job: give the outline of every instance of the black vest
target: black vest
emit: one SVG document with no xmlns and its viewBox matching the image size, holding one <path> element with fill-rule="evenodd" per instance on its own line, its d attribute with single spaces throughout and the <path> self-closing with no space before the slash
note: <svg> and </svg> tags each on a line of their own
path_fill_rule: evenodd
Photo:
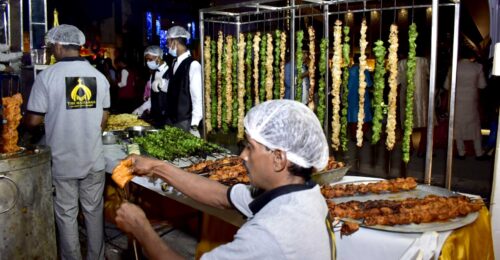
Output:
<svg viewBox="0 0 500 260">
<path fill-rule="evenodd" d="M 168 91 L 166 94 L 166 117 L 169 122 L 173 124 L 187 120 L 190 120 L 192 115 L 192 103 L 190 91 L 190 84 L 189 75 L 190 65 L 194 60 L 190 55 L 180 63 L 174 75 L 173 70 L 174 64 L 168 69 L 166 73 L 169 80 Z"/>
<path fill-rule="evenodd" d="M 155 92 L 151 90 L 151 115 L 154 122 L 154 126 L 158 128 L 163 128 L 163 127 L 166 123 L 167 98 L 167 93 L 161 92 L 163 91 Z M 160 72 L 157 71 L 155 72 L 154 72 L 151 78 L 151 83 L 155 78 L 155 74 Z M 167 78 L 168 71 L 164 73 L 163 78 Z"/>
</svg>

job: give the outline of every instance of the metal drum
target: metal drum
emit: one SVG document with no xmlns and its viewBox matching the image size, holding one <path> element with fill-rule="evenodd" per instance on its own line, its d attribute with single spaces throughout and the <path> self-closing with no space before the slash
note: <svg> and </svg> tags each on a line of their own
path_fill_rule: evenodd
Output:
<svg viewBox="0 0 500 260">
<path fill-rule="evenodd" d="M 38 147 L 31 149 L 24 149 L 17 153 L 9 154 L 0 154 L 0 259 L 56 259 L 57 255 L 51 178 L 51 162 L 50 150 L 46 147 Z"/>
</svg>

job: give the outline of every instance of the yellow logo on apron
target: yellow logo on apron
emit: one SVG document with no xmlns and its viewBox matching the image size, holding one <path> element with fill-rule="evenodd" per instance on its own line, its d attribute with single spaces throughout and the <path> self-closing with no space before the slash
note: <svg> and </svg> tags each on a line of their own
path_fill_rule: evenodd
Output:
<svg viewBox="0 0 500 260">
<path fill-rule="evenodd" d="M 97 85 L 95 77 L 65 77 L 66 85 L 66 109 L 77 109 L 96 108 Z"/>
<path fill-rule="evenodd" d="M 82 80 L 80 79 L 78 79 L 78 85 L 76 85 L 73 89 L 71 93 L 71 97 L 73 101 L 88 101 L 90 100 L 92 96 L 92 92 L 91 91 L 86 85 L 82 84 Z"/>
</svg>

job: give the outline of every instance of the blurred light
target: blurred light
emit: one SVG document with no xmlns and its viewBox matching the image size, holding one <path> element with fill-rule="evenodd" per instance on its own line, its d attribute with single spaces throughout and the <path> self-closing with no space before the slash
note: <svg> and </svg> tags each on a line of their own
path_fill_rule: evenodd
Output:
<svg viewBox="0 0 500 260">
<path fill-rule="evenodd" d="M 196 25 L 194 21 L 192 22 L 191 23 L 191 32 L 192 38 L 196 38 Z"/>
<path fill-rule="evenodd" d="M 426 11 L 428 14 L 432 13 L 432 7 L 428 7 L 426 10 Z"/>
<path fill-rule="evenodd" d="M 407 10 L 405 9 L 401 9 L 400 11 L 400 15 L 404 17 L 405 16 L 407 15 Z"/>
<path fill-rule="evenodd" d="M 168 51 L 167 40 L 167 30 L 160 30 L 160 36 L 159 34 L 160 42 L 160 48 L 166 53 Z"/>
<path fill-rule="evenodd" d="M 187 26 L 189 29 L 191 27 L 191 23 L 188 23 Z"/>
<path fill-rule="evenodd" d="M 159 16 L 157 16 L 156 25 L 156 35 L 159 36 L 160 36 L 161 26 L 161 17 Z"/>
<path fill-rule="evenodd" d="M 146 12 L 146 37 L 148 42 L 151 41 L 152 41 L 153 35 L 153 23 L 152 12 Z"/>
</svg>

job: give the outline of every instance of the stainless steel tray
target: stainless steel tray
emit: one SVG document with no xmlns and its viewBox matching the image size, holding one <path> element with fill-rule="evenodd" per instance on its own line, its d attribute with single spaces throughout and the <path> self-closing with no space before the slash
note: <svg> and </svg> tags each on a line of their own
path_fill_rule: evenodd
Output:
<svg viewBox="0 0 500 260">
<path fill-rule="evenodd" d="M 322 185 L 323 184 L 327 184 L 337 182 L 341 180 L 345 175 L 349 169 L 350 169 L 351 165 L 345 165 L 344 167 L 332 169 L 327 171 L 324 171 L 312 174 L 311 178 L 318 184 Z"/>
<path fill-rule="evenodd" d="M 475 221 L 480 213 L 474 212 L 462 217 L 451 219 L 445 222 L 438 222 L 415 224 L 400 225 L 388 226 L 382 225 L 366 226 L 362 224 L 362 221 L 348 218 L 340 219 L 346 221 L 358 222 L 363 227 L 393 232 L 412 233 L 420 233 L 430 231 L 442 231 L 453 230 L 469 224 Z M 370 200 L 403 200 L 407 198 L 423 198 L 428 195 L 435 195 L 448 197 L 450 196 L 459 195 L 456 193 L 440 187 L 425 185 L 418 185 L 415 190 L 394 193 L 374 194 L 358 195 L 346 197 L 342 197 L 330 199 L 336 203 L 340 203 L 354 200 L 363 202 Z M 342 183 L 343 184 L 355 184 L 375 182 L 377 181 L 364 181 L 360 182 Z"/>
</svg>

